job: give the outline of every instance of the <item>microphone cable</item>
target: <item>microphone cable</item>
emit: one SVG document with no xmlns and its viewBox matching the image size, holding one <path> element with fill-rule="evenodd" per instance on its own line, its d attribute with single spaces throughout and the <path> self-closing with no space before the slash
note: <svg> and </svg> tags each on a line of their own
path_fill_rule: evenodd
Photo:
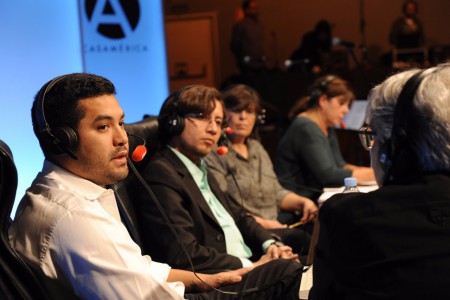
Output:
<svg viewBox="0 0 450 300">
<path fill-rule="evenodd" d="M 220 289 L 214 287 L 209 284 L 199 277 L 195 270 L 194 265 L 192 261 L 184 244 L 182 243 L 179 235 L 170 221 L 161 204 L 152 190 L 139 173 L 134 165 L 127 155 L 127 161 L 129 166 L 132 170 L 134 174 L 145 189 L 150 197 L 153 201 L 157 207 L 161 214 L 164 220 L 174 235 L 178 243 L 181 247 L 187 258 L 191 267 L 194 276 L 207 286 L 213 290 L 224 294 L 233 295 L 237 295 L 254 292 L 259 290 L 259 287 L 249 288 L 245 289 L 238 292 L 228 291 L 224 291 Z"/>
</svg>

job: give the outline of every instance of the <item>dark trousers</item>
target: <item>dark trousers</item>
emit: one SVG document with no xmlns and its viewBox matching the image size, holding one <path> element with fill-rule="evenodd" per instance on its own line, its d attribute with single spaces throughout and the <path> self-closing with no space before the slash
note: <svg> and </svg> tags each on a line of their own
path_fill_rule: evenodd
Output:
<svg viewBox="0 0 450 300">
<path fill-rule="evenodd" d="M 269 231 L 275 234 L 280 237 L 284 244 L 288 245 L 292 248 L 294 253 L 301 255 L 306 255 L 308 254 L 311 237 L 309 233 L 305 232 L 305 230 L 299 228 L 287 229 L 289 228 L 283 229 L 269 229 Z"/>
<path fill-rule="evenodd" d="M 259 300 L 270 299 L 299 300 L 299 288 L 302 275 L 302 269 L 301 264 L 291 260 L 281 259 L 275 259 L 256 268 L 244 275 L 241 282 L 231 285 L 220 287 L 220 290 L 227 292 L 238 293 L 237 295 L 222 293 L 214 290 L 207 293 L 202 293 L 186 294 L 185 297 L 190 300 L 211 299 L 217 300 L 240 299 L 250 300 L 251 299 Z"/>
</svg>

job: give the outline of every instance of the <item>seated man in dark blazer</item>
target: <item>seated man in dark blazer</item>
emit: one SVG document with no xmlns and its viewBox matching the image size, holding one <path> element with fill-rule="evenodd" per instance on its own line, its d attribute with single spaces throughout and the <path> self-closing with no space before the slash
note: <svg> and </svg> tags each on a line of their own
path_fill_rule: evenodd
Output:
<svg viewBox="0 0 450 300">
<path fill-rule="evenodd" d="M 290 276 L 290 284 L 282 283 L 278 288 L 287 289 L 280 294 L 289 298 L 289 293 L 298 298 L 298 283 L 301 276 L 300 266 L 297 254 L 292 253 L 292 249 L 275 240 L 271 234 L 263 228 L 234 201 L 222 193 L 213 177 L 208 175 L 203 157 L 213 149 L 219 139 L 224 121 L 224 110 L 220 94 L 216 89 L 203 86 L 188 86 L 169 96 L 162 106 L 158 119 L 160 148 L 143 171 L 143 177 L 159 200 L 170 222 L 178 233 L 178 238 L 174 235 L 155 203 L 139 182 L 135 186 L 133 200 L 135 205 L 138 221 L 142 235 L 144 252 L 151 253 L 153 258 L 169 263 L 182 269 L 191 269 L 191 259 L 195 270 L 208 273 L 217 270 L 227 270 L 250 266 L 258 266 L 270 261 L 271 268 L 286 268 L 285 274 L 275 278 L 269 268 L 261 268 L 268 286 L 276 286 L 284 276 Z M 187 250 L 188 257 L 181 246 Z"/>
<path fill-rule="evenodd" d="M 449 299 L 450 267 L 450 76 L 450 64 L 444 64 L 425 70 L 410 70 L 392 76 L 373 89 L 369 96 L 370 103 L 367 111 L 366 122 L 370 127 L 363 128 L 360 135 L 364 147 L 371 150 L 371 158 L 379 189 L 368 194 L 360 193 L 335 195 L 324 203 L 319 212 L 320 232 L 315 255 L 313 278 L 314 285 L 308 299 Z"/>
</svg>

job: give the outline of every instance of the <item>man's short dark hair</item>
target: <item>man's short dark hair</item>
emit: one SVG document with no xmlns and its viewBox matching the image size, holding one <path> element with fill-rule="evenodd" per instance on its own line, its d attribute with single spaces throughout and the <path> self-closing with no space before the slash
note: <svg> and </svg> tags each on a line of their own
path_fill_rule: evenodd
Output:
<svg viewBox="0 0 450 300">
<path fill-rule="evenodd" d="M 43 110 L 47 124 L 52 128 L 63 126 L 70 127 L 76 132 L 80 120 L 84 117 L 85 113 L 79 106 L 79 100 L 105 95 L 111 95 L 116 93 L 114 85 L 106 78 L 96 75 L 84 73 L 74 73 L 61 76 L 51 80 L 44 85 L 35 96 L 31 112 L 34 133 L 37 137 L 46 158 L 48 158 L 49 154 L 55 152 L 48 148 L 52 147 L 48 140 L 48 136 L 42 134 L 43 127 L 38 120 L 44 118 L 41 116 L 37 117 L 38 110 L 37 105 L 41 105 L 44 99 Z M 47 91 L 47 87 L 52 84 L 51 88 Z"/>
<path fill-rule="evenodd" d="M 200 85 L 193 85 L 181 89 L 170 95 L 164 102 L 161 108 L 158 118 L 158 136 L 161 147 L 162 146 L 166 145 L 173 136 L 173 135 L 169 129 L 169 119 L 173 118 L 175 114 L 183 118 L 187 113 L 202 114 L 207 117 L 214 111 L 216 104 L 216 100 L 222 102 L 220 93 L 216 88 Z"/>
</svg>

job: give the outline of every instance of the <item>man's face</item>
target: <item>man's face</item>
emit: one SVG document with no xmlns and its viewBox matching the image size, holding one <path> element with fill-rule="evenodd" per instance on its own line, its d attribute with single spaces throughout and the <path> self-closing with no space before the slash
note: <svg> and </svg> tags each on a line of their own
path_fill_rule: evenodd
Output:
<svg viewBox="0 0 450 300">
<path fill-rule="evenodd" d="M 215 108 L 212 112 L 211 115 L 204 118 L 186 117 L 185 122 L 185 128 L 179 137 L 175 147 L 176 149 L 185 155 L 195 163 L 198 159 L 207 155 L 214 147 L 218 141 L 221 133 L 222 125 L 224 116 L 223 113 L 223 107 L 219 101 L 215 101 Z"/>
<path fill-rule="evenodd" d="M 127 161 L 128 149 L 128 138 L 124 128 L 124 113 L 114 95 L 104 95 L 80 100 L 79 105 L 85 112 L 85 117 L 79 121 L 77 131 L 79 142 L 78 147 L 75 153 L 79 160 L 74 160 L 70 158 L 65 159 L 62 164 L 68 170 L 76 174 L 101 186 L 115 183 L 125 178 L 128 173 Z"/>
</svg>

